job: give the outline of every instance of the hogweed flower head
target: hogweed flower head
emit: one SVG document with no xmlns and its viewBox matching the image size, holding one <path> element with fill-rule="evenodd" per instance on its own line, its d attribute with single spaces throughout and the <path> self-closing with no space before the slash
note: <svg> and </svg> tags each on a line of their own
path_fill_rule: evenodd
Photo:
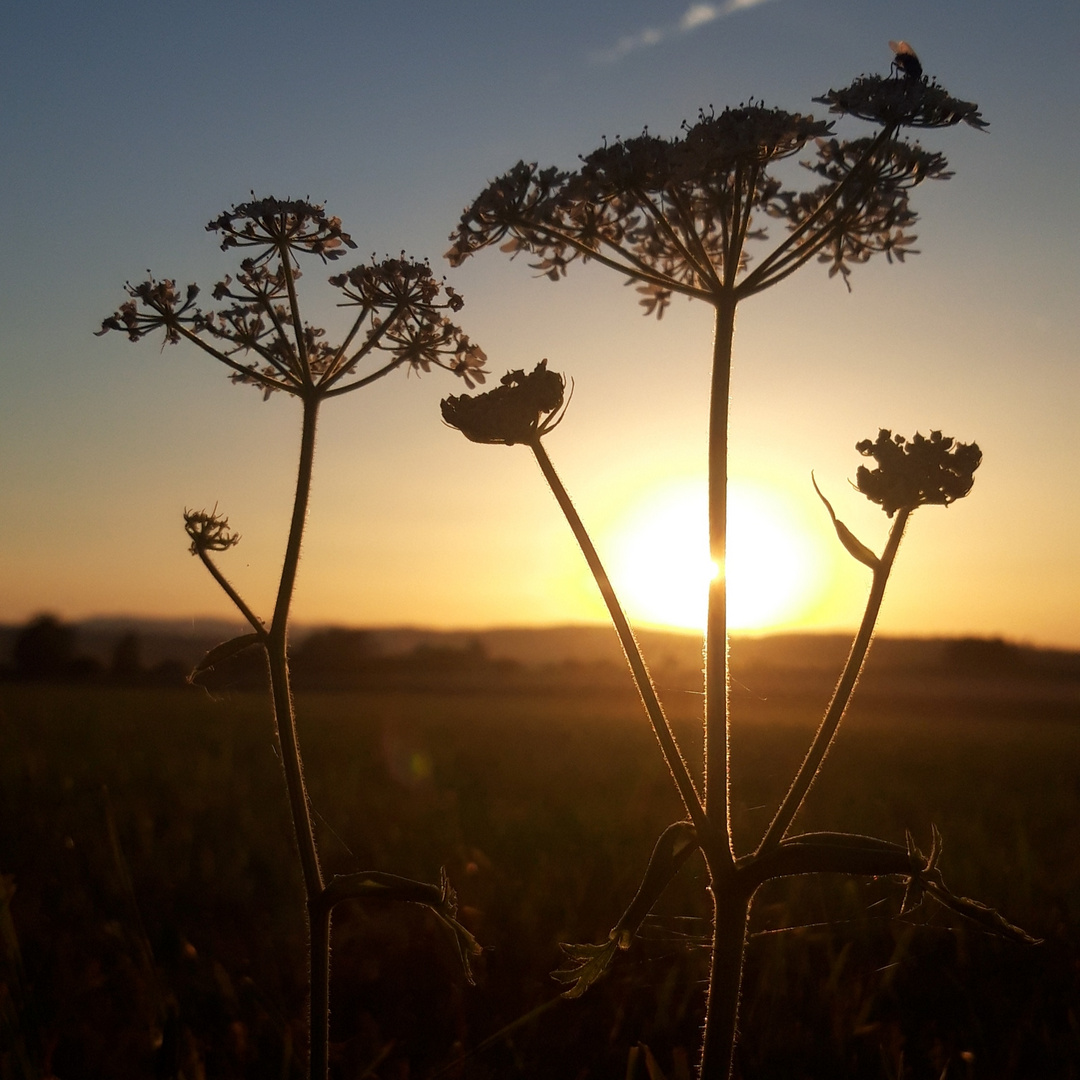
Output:
<svg viewBox="0 0 1080 1080">
<path fill-rule="evenodd" d="M 193 556 L 213 551 L 224 551 L 239 543 L 240 535 L 230 530 L 227 517 L 218 515 L 216 505 L 213 511 L 184 509 L 185 530 L 191 540 L 190 552 Z"/>
<path fill-rule="evenodd" d="M 973 486 L 973 475 L 983 459 L 977 443 L 964 444 L 933 430 L 927 438 L 918 433 L 910 440 L 881 428 L 876 439 L 859 441 L 855 449 L 865 457 L 871 457 L 878 463 L 875 469 L 859 466 L 856 476 L 856 488 L 873 502 L 880 504 L 890 518 L 900 509 L 911 510 L 921 505 L 947 505 L 967 495 Z"/>
<path fill-rule="evenodd" d="M 834 110 L 885 122 L 886 129 L 878 138 L 845 142 L 832 137 L 832 123 L 751 102 L 719 112 L 704 111 L 675 138 L 662 138 L 645 131 L 638 137 L 607 142 L 581 159 L 581 168 L 571 172 L 521 162 L 489 184 L 463 213 L 446 256 L 454 267 L 483 248 L 496 245 L 512 256 L 524 251 L 533 256 L 532 268 L 552 280 L 563 278 L 573 262 L 599 261 L 636 282 L 645 313 L 661 316 L 675 293 L 721 305 L 760 292 L 817 256 L 847 277 L 850 265 L 879 252 L 902 258 L 913 239 L 907 231 L 916 218 L 908 203 L 908 190 L 924 178 L 948 179 L 944 158 L 895 139 L 898 126 L 939 127 L 963 121 L 984 128 L 977 106 L 951 98 L 940 86 L 925 80 L 863 77 L 847 88 L 818 99 Z M 786 187 L 770 168 L 806 146 L 817 146 L 818 162 L 805 164 L 827 182 L 813 191 Z M 750 265 L 749 243 L 769 240 L 765 224 L 768 217 L 781 220 L 789 232 L 755 265 Z"/>
<path fill-rule="evenodd" d="M 802 163 L 806 169 L 825 181 L 813 191 L 777 193 L 768 212 L 785 219 L 793 231 L 810 222 L 841 185 L 845 185 L 833 228 L 817 247 L 817 261 L 829 265 L 829 276 L 841 274 L 847 287 L 852 265 L 865 263 L 873 254 L 884 254 L 888 262 L 903 262 L 906 256 L 919 253 L 911 246 L 916 237 L 908 231 L 918 219 L 910 205 L 908 192 L 926 179 L 947 180 L 953 176 L 942 153 L 926 151 L 919 145 L 896 140 L 874 158 L 871 168 L 865 167 L 874 139 L 868 137 L 845 141 L 834 138 L 817 140 L 817 160 Z"/>
<path fill-rule="evenodd" d="M 224 212 L 206 226 L 207 231 L 222 233 L 222 250 L 232 247 L 263 247 L 268 249 L 253 259 L 257 263 L 287 249 L 317 255 L 325 261 L 337 259 L 345 254 L 345 248 L 355 248 L 356 244 L 348 233 L 344 232 L 339 218 L 326 215 L 323 205 L 302 200 L 280 199 L 271 197 L 256 198 L 253 191 L 251 200 L 234 206 L 230 211 Z"/>
<path fill-rule="evenodd" d="M 175 280 L 169 279 L 157 281 L 150 275 L 147 280 L 137 285 L 126 284 L 125 288 L 131 299 L 123 304 L 113 315 L 103 320 L 100 330 L 94 333 L 99 337 L 111 330 L 125 332 L 131 341 L 135 341 L 158 329 L 164 328 L 167 343 L 177 343 L 180 339 L 179 326 L 183 323 L 195 324 L 200 315 L 194 303 L 199 291 L 197 284 L 189 284 L 183 294 L 177 288 Z"/>
<path fill-rule="evenodd" d="M 444 422 L 460 431 L 472 442 L 501 445 L 533 444 L 556 426 L 564 416 L 565 379 L 561 374 L 548 370 L 546 358 L 528 375 L 522 370 L 509 371 L 500 381 L 500 386 L 476 396 L 464 395 L 446 397 L 440 405 Z"/>
<path fill-rule="evenodd" d="M 769 166 L 830 132 L 830 123 L 751 102 L 716 114 L 702 112 L 695 124 L 684 124 L 681 136 L 666 139 L 644 131 L 640 136 L 607 142 L 582 158 L 581 168 L 572 173 L 521 162 L 489 185 L 463 214 L 446 257 L 454 267 L 484 247 L 498 245 L 511 255 L 523 250 L 537 257 L 531 267 L 554 281 L 564 276 L 571 262 L 601 259 L 640 283 L 646 313 L 662 314 L 672 292 L 709 300 L 745 266 L 742 245 L 746 237 L 763 235 L 747 227 L 755 210 L 764 210 L 780 186 L 768 173 Z"/>
<path fill-rule="evenodd" d="M 889 127 L 939 128 L 953 126 L 962 122 L 978 130 L 986 130 L 989 125 L 982 117 L 977 104 L 952 97 L 937 81 L 925 78 L 890 78 L 877 75 L 862 75 L 842 90 L 831 90 L 813 101 L 828 105 L 830 112 L 850 115 Z"/>
<path fill-rule="evenodd" d="M 155 330 L 164 330 L 166 344 L 188 339 L 230 369 L 232 381 L 256 386 L 266 396 L 278 390 L 298 396 L 330 397 L 358 389 L 398 368 L 426 372 L 437 366 L 460 376 L 470 388 L 484 381 L 484 354 L 450 318 L 464 307 L 461 295 L 432 274 L 429 264 L 404 255 L 362 265 L 328 279 L 344 296 L 339 306 L 354 309 L 351 326 L 338 342 L 329 341 L 325 330 L 302 320 L 296 285 L 301 276 L 297 255 L 314 255 L 326 262 L 357 246 L 336 217 L 329 217 L 322 206 L 299 200 L 253 197 L 212 221 L 206 228 L 223 234 L 222 248 L 255 248 L 241 263 L 238 272 L 217 282 L 211 294 L 220 308 L 205 312 L 194 305 L 200 289 L 193 284 L 182 294 L 173 280 L 149 280 L 127 288 L 130 299 L 102 323 L 101 334 L 116 329 L 135 341 Z"/>
</svg>

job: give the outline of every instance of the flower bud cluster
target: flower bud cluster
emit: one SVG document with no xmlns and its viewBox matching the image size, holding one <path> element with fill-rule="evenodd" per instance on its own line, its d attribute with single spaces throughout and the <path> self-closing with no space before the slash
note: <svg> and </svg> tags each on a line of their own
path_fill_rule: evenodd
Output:
<svg viewBox="0 0 1080 1080">
<path fill-rule="evenodd" d="M 185 509 L 184 514 L 185 530 L 191 540 L 190 553 L 196 555 L 212 551 L 224 551 L 239 543 L 240 536 L 230 530 L 227 517 L 218 515 L 216 508 L 212 511 L 201 510 L 197 511 Z"/>
<path fill-rule="evenodd" d="M 920 505 L 947 505 L 969 493 L 973 485 L 973 473 L 981 464 L 982 452 L 976 443 L 964 444 L 933 430 L 927 438 L 918 433 L 910 440 L 882 428 L 875 440 L 863 440 L 856 445 L 856 450 L 865 457 L 871 457 L 878 463 L 875 469 L 859 466 L 856 476 L 856 488 L 873 502 L 880 504 L 890 518 L 900 509 L 911 510 Z"/>
<path fill-rule="evenodd" d="M 512 371 L 503 376 L 499 386 L 488 392 L 473 396 L 466 395 L 450 396 L 441 402 L 442 415 L 447 424 L 460 430 L 469 440 L 480 443 L 503 445 L 532 444 L 557 425 L 563 416 L 559 411 L 564 402 L 565 380 L 561 374 L 548 370 L 546 358 L 528 375 L 521 370 Z"/>
</svg>

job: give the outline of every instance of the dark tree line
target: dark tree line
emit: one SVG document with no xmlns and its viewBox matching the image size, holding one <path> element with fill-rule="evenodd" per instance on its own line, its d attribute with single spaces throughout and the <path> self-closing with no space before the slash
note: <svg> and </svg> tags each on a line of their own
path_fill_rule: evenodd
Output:
<svg viewBox="0 0 1080 1080">
<path fill-rule="evenodd" d="M 130 632 L 117 639 L 107 663 L 79 651 L 77 628 L 62 622 L 54 615 L 44 614 L 32 619 L 16 633 L 12 646 L 10 665 L 4 673 L 15 681 L 77 684 L 82 683 L 109 683 L 123 685 L 166 685 L 183 683 L 185 673 L 183 664 L 175 660 L 166 660 L 149 667 L 143 663 L 141 641 L 137 634 Z"/>
</svg>

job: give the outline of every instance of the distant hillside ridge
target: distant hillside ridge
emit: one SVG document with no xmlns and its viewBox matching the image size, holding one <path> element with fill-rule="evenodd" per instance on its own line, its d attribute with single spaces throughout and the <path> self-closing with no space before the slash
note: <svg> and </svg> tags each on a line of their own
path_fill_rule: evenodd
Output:
<svg viewBox="0 0 1080 1080">
<path fill-rule="evenodd" d="M 421 649 L 446 650 L 477 650 L 491 661 L 508 661 L 530 668 L 624 663 L 621 648 L 612 627 L 599 624 L 447 630 L 418 627 L 355 627 L 296 624 L 291 635 L 297 647 L 313 634 L 335 629 L 363 635 L 371 656 L 397 657 Z M 993 638 L 895 638 L 882 635 L 874 640 L 869 663 L 876 672 L 944 671 L 971 675 L 1024 676 L 1080 679 L 1080 651 L 1040 648 Z M 86 619 L 72 623 L 79 652 L 106 664 L 123 636 L 137 635 L 142 661 L 148 666 L 172 660 L 191 668 L 213 646 L 248 629 L 243 623 L 215 618 L 157 619 L 115 616 Z M 851 635 L 837 632 L 734 636 L 731 645 L 733 673 L 757 669 L 815 673 L 839 672 L 850 648 Z M 702 663 L 702 635 L 690 632 L 643 629 L 636 634 L 647 663 L 654 669 L 700 670 Z M 10 665 L 13 646 L 22 626 L 0 625 L 0 665 Z"/>
</svg>

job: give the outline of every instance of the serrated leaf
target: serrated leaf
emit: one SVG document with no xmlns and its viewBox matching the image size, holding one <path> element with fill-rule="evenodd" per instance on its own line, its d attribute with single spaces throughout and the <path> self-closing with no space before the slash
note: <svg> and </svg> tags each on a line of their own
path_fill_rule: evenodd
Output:
<svg viewBox="0 0 1080 1080">
<path fill-rule="evenodd" d="M 939 880 L 925 882 L 925 892 L 946 908 L 981 926 L 990 932 L 1021 944 L 1033 945 L 1042 944 L 1042 939 L 1036 938 L 1007 920 L 995 909 L 973 899 L 951 893 Z"/>
<path fill-rule="evenodd" d="M 878 568 L 880 561 L 874 552 L 860 541 L 843 522 L 838 519 L 830 503 L 820 490 L 812 473 L 812 482 L 816 492 L 828 511 L 839 539 L 847 551 L 856 559 L 873 570 Z"/>
<path fill-rule="evenodd" d="M 561 996 L 571 999 L 580 997 L 595 983 L 600 979 L 610 965 L 619 947 L 618 937 L 613 937 L 603 944 L 578 944 L 560 943 L 560 948 L 566 956 L 562 966 L 551 973 L 551 977 L 557 981 L 566 984 L 572 984 Z"/>
</svg>

